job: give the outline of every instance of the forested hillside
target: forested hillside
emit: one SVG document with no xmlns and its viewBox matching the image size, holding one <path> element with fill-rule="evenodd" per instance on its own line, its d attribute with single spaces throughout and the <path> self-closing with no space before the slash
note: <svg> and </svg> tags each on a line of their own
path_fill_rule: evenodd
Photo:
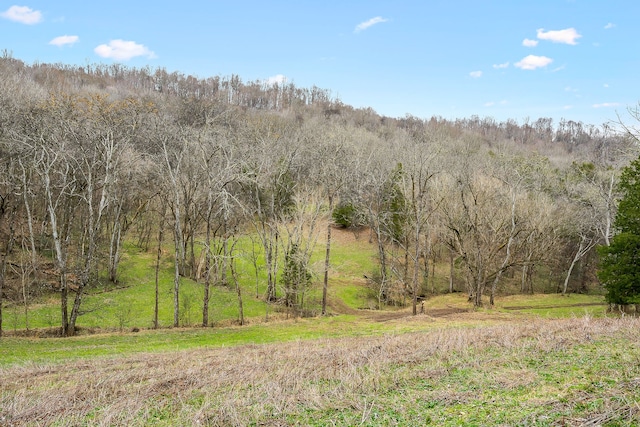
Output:
<svg viewBox="0 0 640 427">
<path fill-rule="evenodd" d="M 365 232 L 377 253 L 376 271 L 363 272 L 380 306 L 412 301 L 414 314 L 419 300 L 434 291 L 433 281 L 448 281 L 448 291 L 466 291 L 473 305 L 491 304 L 502 292 L 581 292 L 597 289 L 595 246 L 609 244 L 617 201 L 616 185 L 620 169 L 638 155 L 635 142 L 606 123 L 601 126 L 547 119 L 498 121 L 476 117 L 453 121 L 440 118 L 384 118 L 371 109 L 353 109 L 322 89 L 242 81 L 238 76 L 201 78 L 159 69 L 138 69 L 115 65 L 26 64 L 6 54 L 0 60 L 0 307 L 28 305 L 47 292 L 59 294 L 61 333 L 74 335 L 84 295 L 99 282 L 118 286 L 123 244 L 130 243 L 157 255 L 156 273 L 163 248 L 170 246 L 174 267 L 174 326 L 179 325 L 180 277 L 191 277 L 203 286 L 202 323 L 206 325 L 211 286 L 239 287 L 238 256 L 253 257 L 255 270 L 246 275 L 264 278 L 264 300 L 303 313 L 310 288 L 323 288 L 321 313 L 326 313 L 326 289 L 331 286 L 331 234 L 335 227 L 350 227 Z M 323 245 L 323 265 L 311 265 L 310 258 L 316 245 Z M 435 277 L 436 266 L 447 265 L 447 274 Z"/>
</svg>

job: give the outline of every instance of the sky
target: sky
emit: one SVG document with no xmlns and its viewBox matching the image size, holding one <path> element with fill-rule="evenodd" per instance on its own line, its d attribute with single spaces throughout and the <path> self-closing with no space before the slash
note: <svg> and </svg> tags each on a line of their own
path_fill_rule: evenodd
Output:
<svg viewBox="0 0 640 427">
<path fill-rule="evenodd" d="M 243 81 L 288 82 L 300 87 L 321 87 L 346 104 L 359 108 L 371 108 L 384 116 L 429 118 L 435 116 L 451 119 L 475 116 L 520 122 L 545 117 L 577 121 L 597 125 L 628 118 L 628 109 L 637 106 L 640 99 L 640 0 L 234 0 L 182 1 L 111 0 L 107 2 L 55 0 L 0 1 L 0 49 L 27 63 L 59 63 L 76 65 L 121 63 L 129 67 L 163 68 L 201 77 L 238 75 Z"/>
</svg>

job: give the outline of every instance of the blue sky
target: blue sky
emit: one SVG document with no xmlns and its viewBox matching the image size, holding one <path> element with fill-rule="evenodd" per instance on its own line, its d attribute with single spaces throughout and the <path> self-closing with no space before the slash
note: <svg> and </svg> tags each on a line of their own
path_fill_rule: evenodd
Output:
<svg viewBox="0 0 640 427">
<path fill-rule="evenodd" d="M 302 87 L 319 86 L 354 107 L 371 107 L 382 115 L 398 117 L 410 114 L 424 119 L 436 115 L 451 119 L 477 115 L 498 120 L 549 117 L 599 125 L 622 116 L 640 100 L 640 2 L 636 0 L 345 0 L 290 0 L 178 1 L 112 0 L 108 2 L 24 0 L 19 3 L 0 1 L 0 47 L 22 61 L 74 64 L 119 62 L 131 67 L 160 67 L 200 77 L 237 74 L 244 80 L 285 80 Z"/>
</svg>

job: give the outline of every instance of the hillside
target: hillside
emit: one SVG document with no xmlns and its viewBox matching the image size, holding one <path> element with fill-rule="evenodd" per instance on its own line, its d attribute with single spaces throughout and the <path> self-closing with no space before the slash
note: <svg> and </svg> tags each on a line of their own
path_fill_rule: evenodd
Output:
<svg viewBox="0 0 640 427">
<path fill-rule="evenodd" d="M 615 190 L 620 169 L 637 153 L 632 138 L 611 128 L 541 118 L 521 123 L 474 117 L 452 121 L 437 118 L 383 118 L 370 109 L 355 109 L 331 97 L 328 90 L 242 81 L 238 76 L 198 78 L 177 72 L 99 65 L 81 67 L 47 64 L 28 65 L 7 55 L 0 59 L 0 166 L 0 331 L 49 327 L 66 336 L 98 328 L 117 329 L 246 324 L 265 318 L 316 316 L 361 309 L 421 311 L 423 300 L 442 293 L 464 292 L 474 308 L 495 306 L 500 298 L 513 294 L 558 293 L 600 294 L 595 247 L 608 241 L 618 196 Z M 347 244 L 339 240 L 360 231 L 360 239 Z"/>
</svg>

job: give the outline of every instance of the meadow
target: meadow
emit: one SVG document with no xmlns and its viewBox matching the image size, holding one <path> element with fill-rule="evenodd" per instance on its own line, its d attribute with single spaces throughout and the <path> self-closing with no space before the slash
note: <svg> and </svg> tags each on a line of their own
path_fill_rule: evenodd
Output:
<svg viewBox="0 0 640 427">
<path fill-rule="evenodd" d="M 426 314 L 379 322 L 342 316 L 331 319 L 278 322 L 262 330 L 261 325 L 214 330 L 173 330 L 55 339 L 3 338 L 3 350 L 12 354 L 0 370 L 0 422 L 6 426 L 21 425 L 343 425 L 638 425 L 640 412 L 640 323 L 637 318 L 583 317 L 545 319 L 534 316 L 502 318 L 491 313 L 466 313 L 434 318 Z"/>
<path fill-rule="evenodd" d="M 426 299 L 415 317 L 407 307 L 370 308 L 374 302 L 361 274 L 372 266 L 373 259 L 366 239 L 343 232 L 336 239 L 330 292 L 331 312 L 328 316 L 303 318 L 266 307 L 250 276 L 243 283 L 247 324 L 239 327 L 233 290 L 216 286 L 211 309 L 215 327 L 196 327 L 200 294 L 198 284 L 185 279 L 181 290 L 192 297 L 193 309 L 181 328 L 171 328 L 170 259 L 163 270 L 163 329 L 150 329 L 152 283 L 151 256 L 129 247 L 123 270 L 123 286 L 91 292 L 86 306 L 103 306 L 83 316 L 78 337 L 50 338 L 47 310 L 56 311 L 56 301 L 43 301 L 30 309 L 30 333 L 19 323 L 0 342 L 0 426 L 208 425 L 212 426 L 283 425 L 540 425 L 637 425 L 640 419 L 640 322 L 634 318 L 611 315 L 601 295 L 502 295 L 493 308 L 473 309 L 464 293 L 439 293 Z M 130 306 L 125 318 L 117 311 Z"/>
</svg>

